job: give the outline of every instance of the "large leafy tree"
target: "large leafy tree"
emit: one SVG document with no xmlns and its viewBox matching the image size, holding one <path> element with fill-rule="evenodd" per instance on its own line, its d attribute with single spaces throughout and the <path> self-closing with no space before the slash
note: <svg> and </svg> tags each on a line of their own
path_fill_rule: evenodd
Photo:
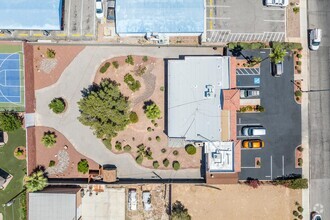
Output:
<svg viewBox="0 0 330 220">
<path fill-rule="evenodd" d="M 189 215 L 188 210 L 180 201 L 176 201 L 172 206 L 172 209 L 171 220 L 191 220 L 191 216 Z"/>
<path fill-rule="evenodd" d="M 0 113 L 0 129 L 4 131 L 13 131 L 21 127 L 22 125 L 22 120 L 20 116 L 15 112 L 12 112 L 6 111 L 2 113 Z"/>
<path fill-rule="evenodd" d="M 33 173 L 29 176 L 26 176 L 25 179 L 25 186 L 28 192 L 32 192 L 39 191 L 43 189 L 47 186 L 48 182 L 47 178 L 44 175 L 43 171 L 37 171 Z"/>
<path fill-rule="evenodd" d="M 277 45 L 273 48 L 272 53 L 269 54 L 269 56 L 271 60 L 271 62 L 275 63 L 276 64 L 281 62 L 284 61 L 284 57 L 286 56 L 286 51 L 281 45 Z"/>
<path fill-rule="evenodd" d="M 123 130 L 129 123 L 129 113 L 130 115 L 128 98 L 124 96 L 120 91 L 117 83 L 108 79 L 104 79 L 99 85 L 93 85 L 90 89 L 86 90 L 84 96 L 78 103 L 81 114 L 79 118 L 78 118 L 81 123 L 93 129 L 98 138 L 110 139 L 116 136 L 119 131 Z"/>
</svg>

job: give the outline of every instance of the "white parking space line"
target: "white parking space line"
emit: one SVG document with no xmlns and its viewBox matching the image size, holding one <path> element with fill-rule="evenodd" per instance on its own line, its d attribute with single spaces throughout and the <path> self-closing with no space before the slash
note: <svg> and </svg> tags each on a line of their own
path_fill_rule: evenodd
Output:
<svg viewBox="0 0 330 220">
<path fill-rule="evenodd" d="M 286 175 L 285 174 L 284 165 L 284 155 L 282 155 L 282 176 Z"/>
<path fill-rule="evenodd" d="M 83 34 L 83 12 L 84 4 L 84 0 L 82 0 L 81 13 L 80 28 L 81 28 L 80 33 L 82 36 Z"/>
<path fill-rule="evenodd" d="M 241 167 L 241 169 L 255 169 L 260 167 Z"/>
<path fill-rule="evenodd" d="M 285 20 L 263 20 L 266 22 L 285 22 Z"/>
<path fill-rule="evenodd" d="M 68 15 L 67 22 L 68 36 L 70 35 L 70 27 L 71 19 L 70 21 L 71 15 L 71 1 L 69 1 Z"/>
</svg>

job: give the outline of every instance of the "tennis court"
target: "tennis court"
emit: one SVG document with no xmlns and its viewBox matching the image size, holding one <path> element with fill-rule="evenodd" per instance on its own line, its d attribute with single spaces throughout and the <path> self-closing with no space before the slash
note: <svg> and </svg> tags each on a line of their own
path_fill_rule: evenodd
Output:
<svg viewBox="0 0 330 220">
<path fill-rule="evenodd" d="M 0 110 L 9 110 L 24 111 L 24 79 L 23 58 L 22 47 L 17 45 L 1 45 L 0 48 Z"/>
</svg>

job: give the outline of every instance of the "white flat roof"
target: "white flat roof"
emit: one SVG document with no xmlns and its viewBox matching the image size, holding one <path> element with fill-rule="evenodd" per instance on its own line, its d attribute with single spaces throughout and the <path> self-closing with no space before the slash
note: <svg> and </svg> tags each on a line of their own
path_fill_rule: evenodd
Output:
<svg viewBox="0 0 330 220">
<path fill-rule="evenodd" d="M 168 70 L 167 90 L 168 92 L 168 126 L 167 133 L 170 138 L 182 138 L 191 141 L 220 141 L 221 123 L 221 89 L 230 89 L 230 78 L 229 73 L 230 58 L 225 56 L 185 56 L 184 59 L 168 60 L 167 64 Z"/>
<path fill-rule="evenodd" d="M 205 145 L 205 151 L 208 155 L 208 166 L 209 172 L 234 172 L 234 143 L 232 142 L 206 142 Z"/>
</svg>

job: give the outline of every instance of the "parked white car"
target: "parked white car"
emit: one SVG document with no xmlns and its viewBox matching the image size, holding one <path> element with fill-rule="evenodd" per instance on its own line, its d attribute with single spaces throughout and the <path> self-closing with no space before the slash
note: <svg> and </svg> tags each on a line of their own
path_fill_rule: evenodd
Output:
<svg viewBox="0 0 330 220">
<path fill-rule="evenodd" d="M 259 94 L 259 90 L 251 89 L 244 89 L 240 90 L 240 96 L 241 98 L 245 98 L 258 97 L 260 93 Z"/>
<path fill-rule="evenodd" d="M 309 32 L 309 46 L 310 50 L 318 50 L 321 42 L 322 30 L 320 29 L 311 29 Z"/>
<path fill-rule="evenodd" d="M 137 196 L 136 189 L 129 189 L 128 196 L 128 209 L 132 211 L 138 210 L 137 209 Z"/>
<path fill-rule="evenodd" d="M 104 17 L 103 2 L 102 0 L 96 0 L 96 16 L 98 19 L 102 19 Z"/>
<path fill-rule="evenodd" d="M 151 193 L 148 191 L 144 191 L 142 194 L 142 199 L 145 212 L 146 211 L 150 211 L 152 207 L 151 204 Z"/>
<path fill-rule="evenodd" d="M 266 6 L 280 7 L 284 7 L 288 6 L 289 2 L 288 0 L 264 0 L 265 7 Z"/>
</svg>

